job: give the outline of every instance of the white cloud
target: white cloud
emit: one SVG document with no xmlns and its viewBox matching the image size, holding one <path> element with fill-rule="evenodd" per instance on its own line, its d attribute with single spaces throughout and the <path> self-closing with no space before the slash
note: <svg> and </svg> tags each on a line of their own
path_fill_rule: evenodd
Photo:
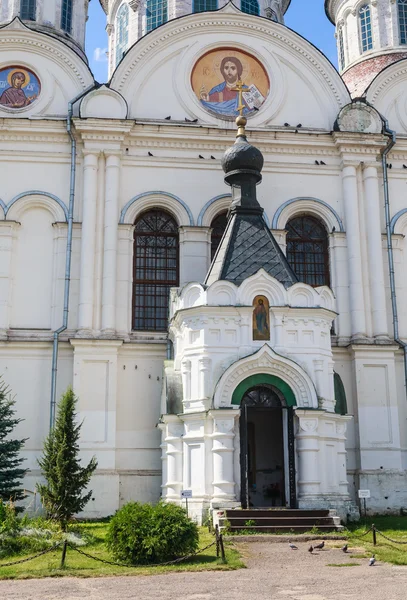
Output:
<svg viewBox="0 0 407 600">
<path fill-rule="evenodd" d="M 94 51 L 93 57 L 96 62 L 105 62 L 107 61 L 107 57 L 106 52 L 107 54 L 107 48 L 103 48 L 97 47 Z"/>
</svg>

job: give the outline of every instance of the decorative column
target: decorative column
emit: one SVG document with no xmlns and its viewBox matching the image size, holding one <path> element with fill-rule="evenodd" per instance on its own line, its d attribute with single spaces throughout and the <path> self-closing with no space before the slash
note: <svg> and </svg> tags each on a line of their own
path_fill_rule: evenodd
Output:
<svg viewBox="0 0 407 600">
<path fill-rule="evenodd" d="M 165 499 L 180 502 L 180 496 L 183 484 L 183 453 L 182 449 L 184 426 L 177 415 L 164 415 L 163 420 L 166 425 L 166 435 L 164 441 L 166 445 L 167 465 L 167 477 L 165 481 L 163 478 L 163 486 L 166 490 Z"/>
<path fill-rule="evenodd" d="M 2 220 L 0 223 L 0 289 L 1 293 L 0 298 L 0 339 L 7 339 L 7 330 L 10 324 L 10 317 L 11 295 L 13 277 L 12 270 L 13 243 L 17 236 L 21 224 L 14 221 L 8 221 Z"/>
<path fill-rule="evenodd" d="M 78 328 L 90 333 L 94 327 L 93 319 L 94 297 L 94 282 L 96 226 L 98 182 L 98 158 L 99 152 L 88 151 L 84 151 L 84 175 L 82 203 L 83 201 L 81 245 L 80 268 L 80 282 L 79 297 L 78 320 Z"/>
<path fill-rule="evenodd" d="M 349 286 L 350 296 L 351 330 L 353 339 L 366 337 L 366 329 L 364 299 L 362 281 L 363 282 L 360 237 L 360 228 L 358 202 L 357 174 L 356 167 L 352 165 L 348 165 L 343 167 L 342 175 L 344 211 L 345 215 L 347 244 L 348 248 Z"/>
<path fill-rule="evenodd" d="M 366 223 L 368 258 L 368 266 L 371 301 L 373 333 L 373 337 L 388 339 L 388 332 L 386 308 L 385 287 L 382 244 L 380 210 L 380 201 L 378 175 L 376 166 L 369 165 L 363 171 L 365 214 Z"/>
<path fill-rule="evenodd" d="M 322 413 L 318 411 L 312 411 L 311 415 L 309 411 L 298 409 L 294 412 L 299 419 L 298 432 L 296 436 L 297 451 L 298 457 L 298 490 L 299 508 L 312 508 L 312 501 L 317 498 L 320 493 L 321 482 L 318 431 L 318 418 Z"/>
<path fill-rule="evenodd" d="M 183 390 L 183 398 L 184 410 L 189 408 L 191 395 L 191 361 L 188 359 L 183 359 L 181 363 L 181 370 Z"/>
<path fill-rule="evenodd" d="M 231 415 L 231 411 L 227 410 L 214 410 L 209 413 L 213 420 L 212 446 L 213 464 L 213 488 L 212 505 L 220 506 L 225 503 L 236 502 L 235 489 L 234 472 L 233 468 L 234 460 L 235 414 Z"/>
<path fill-rule="evenodd" d="M 102 331 L 106 334 L 114 334 L 116 328 L 115 325 L 117 264 L 118 226 L 119 177 L 120 173 L 120 152 L 110 152 L 106 158 L 105 195 L 104 245 L 103 279 L 102 288 Z"/>
<path fill-rule="evenodd" d="M 199 376 L 200 378 L 199 387 L 201 401 L 210 398 L 211 392 L 211 368 L 212 362 L 211 358 L 203 356 L 199 358 Z"/>
</svg>

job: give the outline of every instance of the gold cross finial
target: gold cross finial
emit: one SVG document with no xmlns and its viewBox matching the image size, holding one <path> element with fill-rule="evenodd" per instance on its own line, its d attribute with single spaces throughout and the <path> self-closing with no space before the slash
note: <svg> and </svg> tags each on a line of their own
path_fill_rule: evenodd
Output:
<svg viewBox="0 0 407 600">
<path fill-rule="evenodd" d="M 230 89 L 238 92 L 238 103 L 237 110 L 240 116 L 242 116 L 245 105 L 243 102 L 243 94 L 244 86 L 240 78 L 237 82 L 235 87 Z"/>
</svg>

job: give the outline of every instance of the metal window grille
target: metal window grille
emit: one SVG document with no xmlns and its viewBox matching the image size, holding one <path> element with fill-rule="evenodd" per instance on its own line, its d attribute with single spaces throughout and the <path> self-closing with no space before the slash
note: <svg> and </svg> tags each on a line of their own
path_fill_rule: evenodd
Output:
<svg viewBox="0 0 407 600">
<path fill-rule="evenodd" d="M 400 34 L 400 44 L 407 44 L 407 0 L 398 0 L 398 18 Z"/>
<path fill-rule="evenodd" d="M 171 215 L 161 210 L 151 210 L 140 217 L 135 224 L 134 241 L 133 280 L 133 330 L 166 331 L 168 326 L 168 312 L 170 288 L 179 286 L 179 237 L 177 224 Z"/>
<path fill-rule="evenodd" d="M 128 45 L 128 38 L 129 16 L 129 8 L 127 4 L 122 4 L 117 13 L 116 22 L 116 52 L 115 56 L 116 62 L 116 66 L 118 65 L 127 49 Z"/>
<path fill-rule="evenodd" d="M 345 65 L 345 53 L 344 49 L 343 30 L 341 26 L 338 30 L 338 39 L 339 59 L 339 65 L 341 70 L 344 69 Z"/>
<path fill-rule="evenodd" d="M 30 20 L 34 21 L 36 18 L 36 0 L 21 0 L 20 5 L 20 18 L 23 20 Z"/>
<path fill-rule="evenodd" d="M 217 10 L 218 6 L 218 4 L 217 0 L 193 0 L 193 12 L 196 13 L 200 12 Z"/>
<path fill-rule="evenodd" d="M 371 13 L 369 5 L 364 5 L 359 9 L 360 27 L 361 43 L 362 53 L 372 49 L 373 47 L 372 29 L 371 22 Z"/>
<path fill-rule="evenodd" d="M 167 0 L 147 0 L 146 9 L 147 25 L 146 23 L 147 32 L 148 32 L 168 21 L 168 9 Z"/>
<path fill-rule="evenodd" d="M 213 260 L 226 228 L 227 222 L 227 212 L 223 212 L 218 215 L 212 220 L 211 225 L 212 230 L 211 237 L 211 261 Z"/>
<path fill-rule="evenodd" d="M 287 259 L 300 281 L 315 287 L 323 285 L 330 285 L 329 255 L 328 236 L 325 228 L 320 221 L 313 217 L 309 216 L 301 216 L 294 218 L 288 222 L 286 226 L 287 232 Z"/>
<path fill-rule="evenodd" d="M 255 15 L 259 15 L 259 4 L 257 0 L 241 0 L 241 8 L 242 12 L 249 14 Z"/>
<path fill-rule="evenodd" d="M 61 17 L 61 28 L 68 33 L 71 33 L 72 27 L 72 0 L 62 0 Z"/>
</svg>

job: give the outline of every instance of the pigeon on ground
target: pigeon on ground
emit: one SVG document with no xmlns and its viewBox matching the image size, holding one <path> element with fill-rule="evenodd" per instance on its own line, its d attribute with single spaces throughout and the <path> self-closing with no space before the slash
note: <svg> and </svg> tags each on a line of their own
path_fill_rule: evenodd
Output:
<svg viewBox="0 0 407 600">
<path fill-rule="evenodd" d="M 313 549 L 314 549 L 312 545 L 308 548 L 308 552 L 311 554 L 313 553 Z"/>
<path fill-rule="evenodd" d="M 325 544 L 323 540 L 321 543 L 315 546 L 314 545 L 314 549 L 322 550 L 323 549 Z"/>
<path fill-rule="evenodd" d="M 375 563 L 376 561 L 374 553 L 371 558 L 369 560 L 369 566 L 373 566 Z"/>
<path fill-rule="evenodd" d="M 295 545 L 290 541 L 289 542 L 289 547 L 293 550 L 298 550 L 298 547 Z"/>
<path fill-rule="evenodd" d="M 347 553 L 348 549 L 348 545 L 346 544 L 341 548 L 342 552 Z"/>
</svg>

